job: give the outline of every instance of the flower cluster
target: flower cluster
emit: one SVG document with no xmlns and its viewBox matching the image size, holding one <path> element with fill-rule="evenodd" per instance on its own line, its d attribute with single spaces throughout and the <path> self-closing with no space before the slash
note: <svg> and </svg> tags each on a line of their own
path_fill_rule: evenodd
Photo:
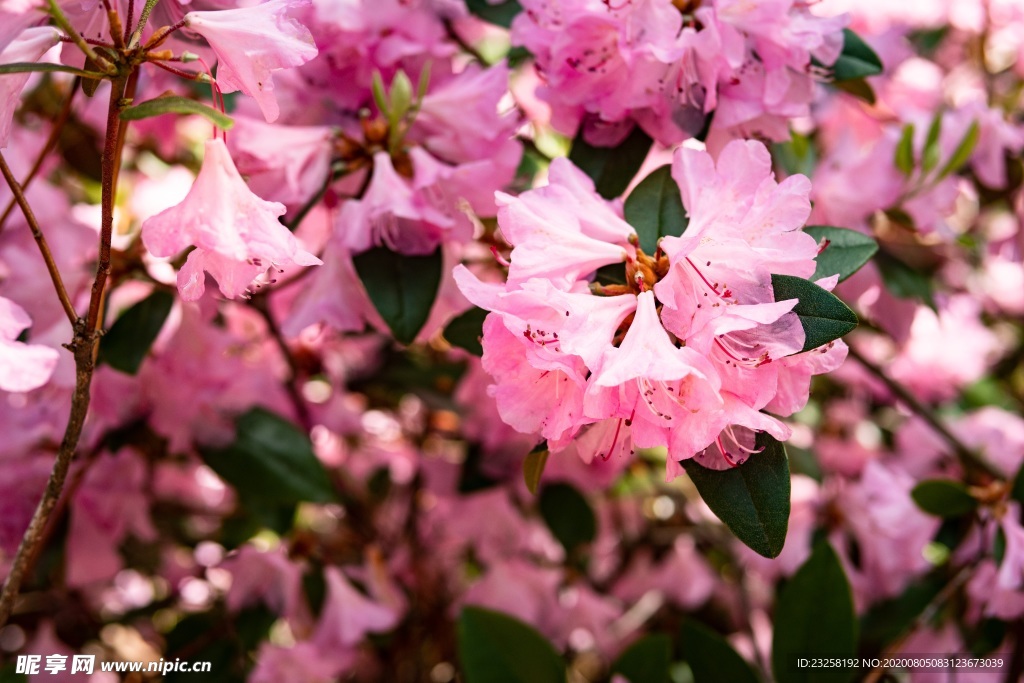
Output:
<svg viewBox="0 0 1024 683">
<path fill-rule="evenodd" d="M 492 391 L 503 419 L 520 432 L 540 434 L 556 452 L 589 429 L 604 435 L 589 441 L 584 460 L 668 445 L 670 477 L 681 472 L 677 462 L 703 452 L 707 461 L 736 466 L 754 451 L 752 433 L 764 431 L 781 440 L 789 436 L 788 427 L 762 409 L 788 416 L 807 401 L 810 375 L 835 369 L 846 356 L 842 341 L 803 355 L 805 332 L 792 309 L 797 300 L 775 301 L 771 275 L 809 276 L 815 271 L 816 241 L 800 230 L 809 213 L 809 183 L 802 175 L 775 182 L 768 151 L 761 143 L 735 141 L 726 146 L 716 163 L 707 152 L 684 148 L 676 152 L 671 169 L 690 221 L 683 235 L 660 238 L 654 255 L 641 250 L 637 234 L 614 206 L 598 197 L 590 179 L 565 161 L 553 161 L 548 185 L 516 196 L 500 196 L 499 229 L 512 246 L 505 285 L 482 283 L 462 266 L 454 274 L 467 298 L 492 313 L 483 326 L 483 367 L 496 378 Z M 618 266 L 625 284 L 601 284 L 593 275 Z"/>
</svg>

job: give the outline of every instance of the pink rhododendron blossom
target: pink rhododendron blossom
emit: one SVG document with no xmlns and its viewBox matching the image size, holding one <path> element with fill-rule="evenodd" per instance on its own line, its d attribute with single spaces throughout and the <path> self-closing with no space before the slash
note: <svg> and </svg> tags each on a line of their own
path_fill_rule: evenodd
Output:
<svg viewBox="0 0 1024 683">
<path fill-rule="evenodd" d="M 36 62 L 60 41 L 60 32 L 55 28 L 48 25 L 32 28 L 27 28 L 22 31 L 0 51 L 0 64 Z M 6 148 L 9 142 L 13 116 L 20 102 L 19 94 L 31 77 L 32 73 L 0 74 L 0 149 Z"/>
<path fill-rule="evenodd" d="M 550 184 L 515 197 L 500 196 L 499 227 L 513 247 L 505 285 L 483 284 L 462 266 L 454 274 L 467 299 L 492 312 L 483 326 L 484 368 L 496 379 L 492 391 L 502 418 L 517 430 L 542 435 L 554 451 L 565 447 L 574 437 L 600 430 L 604 437 L 590 445 L 601 458 L 638 447 L 669 446 L 669 476 L 679 473 L 678 462 L 714 446 L 723 466 L 735 465 L 754 452 L 752 432 L 767 431 L 780 440 L 789 436 L 787 427 L 762 411 L 785 388 L 775 407 L 787 415 L 806 403 L 811 374 L 835 367 L 843 358 L 841 343 L 824 349 L 828 356 L 802 361 L 803 329 L 791 310 L 796 301 L 773 301 L 771 274 L 807 276 L 814 272 L 815 240 L 799 231 L 810 211 L 807 180 L 797 175 L 779 184 L 773 178 L 767 151 L 760 143 L 733 142 L 726 147 L 716 165 L 706 152 L 678 150 L 672 168 L 691 222 L 682 237 L 663 237 L 653 258 L 641 251 L 634 230 L 623 220 L 616 206 L 597 197 L 590 180 L 565 160 L 551 163 Z M 588 281 L 599 267 L 623 264 L 627 284 L 604 286 Z"/>
<path fill-rule="evenodd" d="M 279 117 L 279 108 L 275 94 L 272 72 L 299 66 L 313 59 L 318 53 L 309 30 L 289 15 L 301 8 L 309 6 L 311 0 L 269 0 L 261 4 L 230 10 L 188 12 L 184 18 L 186 27 L 200 35 L 211 45 L 218 58 L 217 82 L 224 92 L 241 91 L 255 98 L 266 120 L 271 123 Z"/>
<path fill-rule="evenodd" d="M 0 390 L 15 392 L 30 391 L 44 385 L 50 378 L 59 360 L 59 355 L 56 350 L 46 346 L 17 341 L 18 336 L 31 325 L 32 321 L 24 309 L 8 299 L 0 296 Z"/>
<path fill-rule="evenodd" d="M 172 257 L 190 246 L 195 246 L 178 275 L 178 286 L 183 298 L 189 301 L 199 299 L 205 290 L 205 271 L 214 276 L 223 295 L 232 299 L 246 293 L 254 279 L 272 269 L 281 270 L 286 267 L 320 265 L 321 261 L 301 248 L 296 238 L 277 219 L 286 212 L 283 205 L 261 199 L 250 190 L 239 174 L 223 141 L 216 139 L 207 141 L 202 168 L 186 198 L 179 204 L 148 219 L 142 227 L 143 239 L 148 249 L 156 256 Z"/>
</svg>

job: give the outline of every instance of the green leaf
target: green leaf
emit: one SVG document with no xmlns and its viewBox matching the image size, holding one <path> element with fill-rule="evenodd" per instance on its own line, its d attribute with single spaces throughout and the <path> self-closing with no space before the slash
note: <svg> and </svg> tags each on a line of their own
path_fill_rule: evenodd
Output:
<svg viewBox="0 0 1024 683">
<path fill-rule="evenodd" d="M 403 70 L 399 69 L 395 74 L 392 80 L 389 95 L 389 116 L 392 126 L 396 126 L 408 111 L 412 104 L 413 98 L 413 87 L 411 81 L 408 76 Z"/>
<path fill-rule="evenodd" d="M 844 303 L 834 295 L 815 284 L 804 279 L 791 276 L 772 274 L 772 282 L 776 302 L 795 298 L 800 300 L 793 310 L 799 317 L 806 336 L 803 351 L 817 348 L 846 334 L 856 328 L 858 319 L 854 312 Z"/>
<path fill-rule="evenodd" d="M 234 487 L 244 502 L 255 506 L 281 506 L 305 501 L 323 503 L 335 501 L 335 493 L 326 470 L 313 452 L 309 438 L 298 428 L 287 420 L 262 408 L 254 408 L 239 417 L 236 421 L 236 437 L 234 442 L 223 449 L 203 448 L 201 453 L 205 462 L 223 479 Z"/>
<path fill-rule="evenodd" d="M 823 542 L 816 547 L 808 560 L 782 589 L 776 604 L 772 656 L 772 667 L 778 683 L 845 682 L 851 679 L 851 670 L 842 668 L 826 669 L 797 668 L 796 658 L 830 657 L 837 658 L 854 657 L 857 645 L 857 622 L 849 583 L 838 558 L 831 546 Z"/>
<path fill-rule="evenodd" d="M 959 517 L 970 514 L 977 508 L 978 502 L 967 490 L 963 484 L 954 480 L 938 479 L 934 479 L 919 482 L 911 492 L 912 497 L 921 509 L 930 514 L 945 518 Z"/>
<path fill-rule="evenodd" d="M 397 340 L 405 344 L 411 344 L 427 320 L 437 294 L 442 274 L 442 256 L 440 248 L 426 256 L 411 256 L 394 252 L 384 246 L 379 246 L 357 255 L 353 259 L 356 270 L 367 291 L 371 300 Z"/>
<path fill-rule="evenodd" d="M 526 485 L 531 494 L 536 495 L 538 490 L 543 473 L 549 456 L 549 452 L 546 439 L 528 453 L 523 464 L 523 472 Z"/>
<path fill-rule="evenodd" d="M 880 74 L 883 68 L 882 62 L 878 56 L 859 36 L 849 29 L 844 29 L 844 44 L 842 52 L 832 68 L 834 80 L 838 82 L 854 80 Z"/>
<path fill-rule="evenodd" d="M 669 683 L 669 671 L 671 664 L 672 646 L 671 639 L 668 635 L 660 633 L 654 633 L 641 638 L 628 647 L 612 664 L 611 673 L 623 675 L 630 683 Z"/>
<path fill-rule="evenodd" d="M 914 131 L 914 123 L 909 123 L 903 126 L 899 142 L 896 148 L 894 161 L 896 166 L 905 176 L 909 177 L 913 172 L 915 164 L 913 145 Z"/>
<path fill-rule="evenodd" d="M 625 220 L 637 231 L 641 249 L 648 254 L 654 254 L 657 248 L 658 240 L 664 236 L 680 236 L 686 229 L 688 222 L 679 187 L 671 175 L 671 165 L 666 164 L 654 171 L 636 186 L 627 198 L 624 205 Z"/>
<path fill-rule="evenodd" d="M 473 307 L 451 320 L 444 329 L 443 334 L 444 338 L 453 346 L 461 348 L 477 356 L 482 356 L 483 352 L 481 343 L 482 327 L 488 311 L 477 307 Z"/>
<path fill-rule="evenodd" d="M 932 121 L 927 134 L 921 164 L 923 173 L 928 173 L 938 165 L 940 153 L 939 144 L 939 139 L 941 134 L 942 122 L 942 117 L 941 112 L 937 112 Z"/>
<path fill-rule="evenodd" d="M 833 82 L 833 86 L 838 89 L 862 100 L 873 106 L 877 100 L 876 95 L 871 85 L 863 78 Z"/>
<path fill-rule="evenodd" d="M 130 375 L 135 375 L 147 355 L 152 344 L 161 330 L 174 302 L 173 294 L 164 290 L 157 290 L 122 313 L 100 340 L 98 361 Z"/>
<path fill-rule="evenodd" d="M 580 545 L 592 542 L 596 536 L 597 526 L 595 513 L 584 496 L 572 486 L 564 483 L 553 483 L 543 487 L 539 496 L 538 505 L 542 517 L 556 539 L 570 552 Z"/>
<path fill-rule="evenodd" d="M 828 244 L 816 259 L 816 269 L 810 280 L 816 280 L 836 274 L 840 275 L 839 282 L 845 280 L 867 263 L 878 250 L 878 246 L 874 239 L 854 230 L 829 226 L 808 226 L 803 230 L 816 239 L 820 244 L 822 240 L 828 240 Z"/>
<path fill-rule="evenodd" d="M 513 20 L 522 10 L 521 6 L 517 0 L 508 0 L 494 5 L 484 0 L 466 0 L 466 6 L 470 13 L 488 22 L 509 29 Z"/>
<path fill-rule="evenodd" d="M 879 269 L 882 280 L 888 291 L 894 296 L 901 298 L 912 298 L 920 300 L 935 309 L 933 285 L 929 275 L 913 268 L 886 252 L 880 251 L 875 258 L 875 263 Z"/>
<path fill-rule="evenodd" d="M 695 683 L 713 683 L 717 682 L 742 683 L 758 683 L 758 678 L 749 665 L 729 644 L 721 635 L 693 619 L 688 619 L 683 622 L 680 638 L 682 657 L 690 666 L 693 673 Z"/>
<path fill-rule="evenodd" d="M 979 127 L 977 121 L 971 123 L 971 125 L 949 159 L 939 172 L 936 180 L 940 180 L 957 171 L 968 161 L 976 146 L 979 138 Z"/>
<path fill-rule="evenodd" d="M 772 144 L 772 155 L 778 165 L 785 171 L 787 175 L 802 174 L 809 177 L 813 175 L 818 159 L 817 151 L 810 138 L 793 130 L 789 141 Z"/>
<path fill-rule="evenodd" d="M 106 78 L 106 74 L 76 68 L 60 64 L 30 62 L 24 63 L 20 62 L 12 63 L 0 64 L 0 75 L 25 73 L 56 72 L 73 74 L 89 80 L 100 80 Z"/>
<path fill-rule="evenodd" d="M 161 96 L 124 109 L 120 115 L 120 119 L 128 121 L 140 120 L 167 114 L 196 114 L 206 118 L 223 130 L 230 130 L 234 124 L 233 119 L 225 114 L 209 106 L 195 100 L 178 96 Z"/>
<path fill-rule="evenodd" d="M 597 192 L 606 199 L 618 197 L 623 193 L 636 174 L 646 158 L 652 144 L 652 139 L 637 125 L 623 142 L 615 147 L 593 147 L 584 140 L 582 130 L 576 137 L 572 144 L 569 159 L 595 182 Z"/>
<path fill-rule="evenodd" d="M 682 464 L 701 496 L 714 513 L 730 528 L 737 538 L 760 555 L 771 558 L 777 557 L 784 547 L 790 511 L 790 474 L 787 455 L 783 445 L 766 433 L 757 434 L 756 446 L 765 450 L 750 456 L 742 465 L 726 470 L 718 471 L 705 468 L 692 459 L 684 460 Z"/>
<path fill-rule="evenodd" d="M 532 627 L 508 615 L 477 607 L 465 607 L 459 617 L 457 627 L 458 652 L 465 683 L 566 683 L 566 666 L 560 655 L 548 641 Z"/>
<path fill-rule="evenodd" d="M 389 118 L 389 105 L 382 77 L 380 72 L 375 70 L 371 78 L 371 92 L 375 103 L 379 111 L 385 118 Z"/>
</svg>

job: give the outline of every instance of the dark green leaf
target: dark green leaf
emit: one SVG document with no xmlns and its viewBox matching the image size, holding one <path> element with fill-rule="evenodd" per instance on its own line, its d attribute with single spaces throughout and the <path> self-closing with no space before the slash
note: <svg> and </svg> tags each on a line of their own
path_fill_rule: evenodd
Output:
<svg viewBox="0 0 1024 683">
<path fill-rule="evenodd" d="M 876 102 L 876 95 L 871 85 L 863 78 L 856 79 L 833 82 L 833 86 L 838 89 L 862 100 L 873 106 Z"/>
<path fill-rule="evenodd" d="M 942 122 L 942 117 L 941 112 L 937 112 L 932 121 L 927 134 L 921 164 L 923 173 L 928 173 L 938 165 L 940 153 L 939 144 L 939 139 L 941 134 Z"/>
<path fill-rule="evenodd" d="M 896 166 L 904 175 L 908 177 L 912 174 L 915 164 L 913 145 L 914 131 L 914 123 L 909 123 L 903 126 L 899 142 L 896 148 L 894 161 Z"/>
<path fill-rule="evenodd" d="M 17 669 L 16 661 L 10 661 L 7 664 L 0 668 L 0 683 L 27 683 L 28 679 L 27 674 L 16 673 Z"/>
<path fill-rule="evenodd" d="M 729 644 L 722 636 L 700 623 L 691 619 L 683 622 L 680 639 L 683 659 L 689 664 L 693 673 L 695 683 L 758 683 L 758 678 L 749 665 Z"/>
<path fill-rule="evenodd" d="M 528 453 L 524 461 L 523 466 L 524 481 L 530 493 L 536 495 L 548 459 L 549 453 L 547 442 L 544 441 Z"/>
<path fill-rule="evenodd" d="M 635 176 L 651 148 L 652 140 L 638 125 L 617 147 L 594 147 L 586 142 L 581 131 L 573 141 L 569 157 L 572 162 L 594 180 L 597 192 L 603 197 L 610 199 L 621 195 Z"/>
<path fill-rule="evenodd" d="M 920 482 L 914 488 L 911 493 L 913 499 L 921 509 L 930 514 L 945 518 L 958 517 L 972 513 L 977 507 L 978 501 L 972 497 L 963 484 L 953 480 L 934 479 Z"/>
<path fill-rule="evenodd" d="M 790 475 L 787 456 L 784 445 L 765 433 L 757 434 L 756 446 L 765 450 L 751 456 L 743 464 L 727 470 L 717 471 L 705 468 L 692 459 L 684 460 L 683 466 L 704 500 L 714 513 L 730 528 L 737 538 L 760 555 L 771 558 L 777 557 L 784 547 L 790 510 Z"/>
<path fill-rule="evenodd" d="M 325 503 L 335 500 L 335 494 L 326 470 L 313 452 L 309 438 L 291 422 L 262 408 L 254 408 L 236 419 L 236 437 L 233 443 L 222 449 L 201 448 L 204 460 L 218 475 L 234 487 L 244 502 L 265 506 L 286 505 L 305 501 Z"/>
<path fill-rule="evenodd" d="M 624 205 L 625 220 L 637 231 L 641 249 L 648 254 L 654 254 L 657 248 L 658 240 L 664 236 L 680 236 L 686 228 L 688 221 L 681 197 L 680 189 L 671 175 L 671 165 L 666 164 L 654 171 L 636 186 L 627 198 Z"/>
<path fill-rule="evenodd" d="M 461 348 L 477 356 L 483 356 L 483 351 L 481 343 L 483 321 L 487 315 L 487 311 L 477 307 L 473 307 L 458 316 L 448 323 L 443 332 L 444 338 L 453 346 Z"/>
<path fill-rule="evenodd" d="M 963 138 L 946 163 L 938 173 L 937 179 L 942 179 L 955 172 L 967 162 L 976 147 L 979 137 L 979 127 L 977 121 L 971 123 L 971 125 Z"/>
<path fill-rule="evenodd" d="M 60 64 L 31 62 L 23 63 L 12 63 L 0 64 L 0 75 L 24 73 L 54 72 L 69 73 L 74 74 L 88 80 L 99 80 L 105 78 L 105 74 L 76 68 Z"/>
<path fill-rule="evenodd" d="M 817 164 L 817 151 L 810 138 L 794 131 L 789 141 L 774 144 L 772 148 L 772 155 L 778 165 L 784 170 L 787 175 L 801 174 L 811 177 Z"/>
<path fill-rule="evenodd" d="M 828 240 L 828 244 L 816 259 L 816 269 L 810 280 L 816 280 L 836 274 L 840 275 L 840 281 L 845 280 L 863 266 L 878 251 L 878 245 L 872 238 L 854 230 L 827 226 L 808 226 L 803 230 L 819 241 Z"/>
<path fill-rule="evenodd" d="M 836 553 L 828 543 L 819 543 L 808 560 L 782 589 L 776 604 L 772 656 L 772 667 L 778 683 L 845 682 L 851 679 L 851 670 L 842 668 L 828 669 L 797 668 L 796 659 L 802 657 L 811 658 L 815 657 L 852 658 L 857 651 L 857 623 L 850 586 Z"/>
<path fill-rule="evenodd" d="M 622 285 L 626 284 L 624 264 L 618 263 L 603 266 L 595 272 L 595 281 L 600 284 L 605 285 Z"/>
<path fill-rule="evenodd" d="M 426 256 L 409 256 L 392 251 L 386 247 L 379 246 L 357 255 L 353 259 L 356 270 L 367 291 L 371 300 L 397 340 L 405 344 L 411 344 L 427 320 L 437 294 L 442 274 L 442 256 L 440 248 Z"/>
<path fill-rule="evenodd" d="M 813 283 L 798 277 L 780 275 L 772 275 L 772 281 L 776 302 L 796 298 L 800 302 L 792 309 L 799 317 L 806 335 L 803 351 L 807 351 L 821 346 L 841 337 L 854 329 L 858 323 L 857 317 L 849 307 L 834 295 Z"/>
<path fill-rule="evenodd" d="M 541 490 L 538 503 L 541 515 L 557 540 L 570 552 L 578 546 L 593 541 L 596 535 L 597 525 L 595 515 L 590 505 L 582 494 L 572 486 L 562 483 L 545 485 Z"/>
<path fill-rule="evenodd" d="M 120 119 L 129 121 L 145 119 L 166 114 L 196 114 L 206 118 L 223 130 L 228 130 L 232 128 L 234 123 L 232 118 L 213 108 L 195 100 L 178 96 L 161 96 L 124 109 L 120 115 Z"/>
<path fill-rule="evenodd" d="M 913 269 L 902 261 L 881 250 L 875 257 L 875 263 L 878 267 L 884 284 L 891 294 L 899 298 L 912 298 L 920 300 L 935 309 L 933 286 L 931 277 L 926 273 Z"/>
<path fill-rule="evenodd" d="M 466 6 L 470 13 L 488 22 L 509 29 L 513 20 L 522 10 L 521 6 L 517 0 L 506 0 L 498 4 L 492 4 L 484 0 L 466 0 Z"/>
<path fill-rule="evenodd" d="M 844 29 L 844 46 L 840 56 L 832 67 L 835 82 L 848 81 L 876 75 L 882 72 L 882 63 L 878 56 L 859 36 L 849 29 Z"/>
<path fill-rule="evenodd" d="M 169 291 L 157 290 L 122 313 L 101 339 L 99 348 L 98 361 L 130 375 L 135 375 L 147 355 L 152 344 L 158 335 L 173 305 L 174 297 Z"/>
<path fill-rule="evenodd" d="M 619 656 L 612 665 L 611 673 L 623 675 L 630 683 L 668 683 L 671 663 L 671 649 L 672 645 L 670 637 L 666 634 L 656 633 L 646 636 L 636 641 Z"/>
<path fill-rule="evenodd" d="M 874 603 L 860 619 L 861 645 L 862 654 L 876 655 L 906 631 L 946 585 L 942 577 L 933 573 L 911 583 L 901 595 L 890 599 Z"/>
<path fill-rule="evenodd" d="M 566 667 L 561 657 L 547 640 L 533 628 L 514 618 L 501 613 L 477 607 L 466 607 L 461 612 L 457 626 L 459 658 L 465 683 L 566 683 Z"/>
</svg>

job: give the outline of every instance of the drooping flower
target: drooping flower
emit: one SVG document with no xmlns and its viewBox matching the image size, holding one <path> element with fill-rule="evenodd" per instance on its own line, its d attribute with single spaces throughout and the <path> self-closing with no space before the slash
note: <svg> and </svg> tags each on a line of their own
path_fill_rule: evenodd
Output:
<svg viewBox="0 0 1024 683">
<path fill-rule="evenodd" d="M 191 246 L 196 247 L 178 274 L 178 287 L 184 300 L 197 300 L 205 290 L 204 270 L 214 276 L 223 295 L 232 298 L 243 295 L 255 278 L 273 268 L 320 265 L 321 260 L 302 249 L 297 239 L 277 219 L 286 212 L 284 205 L 263 200 L 251 191 L 239 174 L 223 141 L 216 138 L 207 142 L 202 168 L 186 198 L 181 203 L 146 220 L 142 227 L 143 239 L 148 250 L 156 256 L 171 257 Z"/>
<path fill-rule="evenodd" d="M 184 16 L 185 25 L 206 39 L 218 56 L 217 82 L 224 92 L 241 91 L 255 98 L 268 123 L 275 121 L 279 115 L 279 108 L 274 91 L 272 72 L 299 66 L 313 59 L 318 53 L 311 34 L 307 28 L 289 15 L 293 12 L 310 4 L 310 0 L 270 0 L 261 4 L 230 10 L 190 12 Z"/>
<path fill-rule="evenodd" d="M 27 344 L 17 340 L 20 334 L 31 325 L 31 320 L 25 310 L 9 299 L 0 296 L 0 390 L 15 392 L 27 392 L 42 386 L 49 380 L 59 359 L 59 355 L 56 350 L 46 346 L 35 344 Z"/>
</svg>

